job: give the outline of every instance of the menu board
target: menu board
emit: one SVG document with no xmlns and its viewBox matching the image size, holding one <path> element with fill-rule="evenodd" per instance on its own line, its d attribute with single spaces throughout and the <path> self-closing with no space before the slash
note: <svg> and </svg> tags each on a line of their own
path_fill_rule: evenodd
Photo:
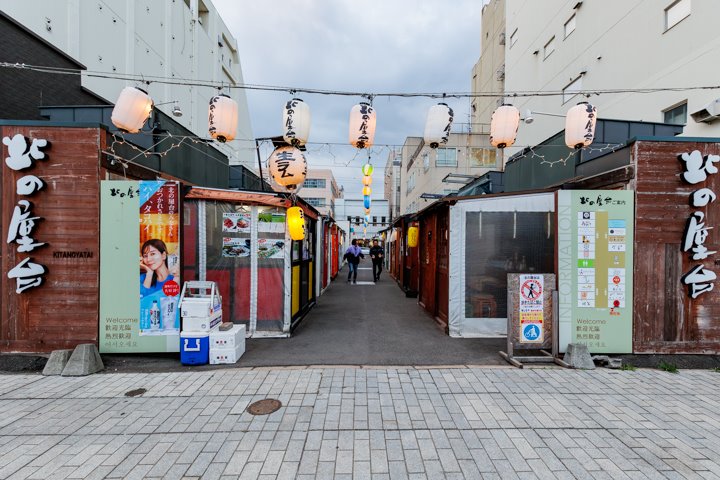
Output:
<svg viewBox="0 0 720 480">
<path fill-rule="evenodd" d="M 560 348 L 563 352 L 568 343 L 585 343 L 592 353 L 632 353 L 632 310 L 633 234 L 634 192 L 625 190 L 601 191 L 575 191 L 558 191 L 558 240 Z"/>
</svg>

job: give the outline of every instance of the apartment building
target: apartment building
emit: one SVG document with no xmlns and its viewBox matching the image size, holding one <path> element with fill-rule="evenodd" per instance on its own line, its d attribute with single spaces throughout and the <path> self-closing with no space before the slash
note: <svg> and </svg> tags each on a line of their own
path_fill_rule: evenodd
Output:
<svg viewBox="0 0 720 480">
<path fill-rule="evenodd" d="M 480 56 L 472 71 L 472 92 L 476 94 L 501 93 L 496 96 L 472 97 L 471 102 L 471 132 L 476 133 L 488 133 L 492 114 L 497 107 L 502 104 L 503 98 L 502 94 L 505 90 L 505 49 L 508 42 L 514 39 L 507 39 L 505 16 L 506 0 L 491 0 L 482 7 Z"/>
<path fill-rule="evenodd" d="M 343 192 L 338 186 L 331 169 L 308 169 L 305 182 L 299 192 L 298 195 L 310 204 L 317 208 L 320 213 L 336 218 L 336 200 L 343 197 Z"/>
<path fill-rule="evenodd" d="M 222 83 L 230 87 L 244 83 L 237 43 L 210 0 L 104 0 L 92 1 L 0 0 L 0 9 L 16 21 L 85 66 L 88 72 L 117 76 L 124 74 L 141 74 L 151 83 L 138 85 L 148 91 L 158 108 L 170 116 L 181 110 L 182 116 L 174 116 L 176 121 L 200 137 L 208 138 L 208 107 L 210 98 L 218 93 L 216 88 L 154 82 L 153 78 L 176 80 L 180 82 L 207 81 Z M 231 165 L 241 164 L 256 171 L 253 136 L 247 102 L 244 90 L 227 88 L 223 91 L 239 103 L 237 140 L 223 144 L 213 142 L 213 146 L 229 157 Z M 124 86 L 137 84 L 133 81 L 94 77 L 84 74 L 81 86 L 113 104 Z M 58 82 L 63 81 L 63 76 L 58 74 Z"/>
<path fill-rule="evenodd" d="M 402 164 L 402 150 L 398 150 L 392 149 L 388 156 L 384 172 L 384 199 L 388 201 L 388 211 L 391 224 L 395 218 L 401 215 L 400 210 L 401 181 L 400 168 Z"/>
<path fill-rule="evenodd" d="M 563 95 L 505 98 L 520 109 L 523 118 L 534 118 L 533 124 L 521 123 L 515 147 L 536 145 L 564 128 L 564 113 L 580 101 L 588 101 L 597 107 L 599 118 L 634 121 L 659 122 L 684 125 L 683 135 L 695 137 L 720 137 L 720 90 L 695 88 L 716 85 L 720 74 L 720 64 L 717 60 L 720 49 L 720 31 L 717 27 L 720 5 L 716 0 L 611 0 L 601 1 L 553 0 L 506 0 L 505 92 L 533 91 L 562 92 Z M 621 90 L 616 93 L 592 93 L 612 89 Z"/>
<path fill-rule="evenodd" d="M 489 145 L 488 134 L 451 133 L 449 141 L 441 147 L 433 149 L 426 145 L 421 137 L 407 137 L 402 148 L 400 171 L 400 215 L 420 211 L 430 200 L 454 193 L 464 184 L 488 172 L 499 168 L 497 150 Z"/>
</svg>

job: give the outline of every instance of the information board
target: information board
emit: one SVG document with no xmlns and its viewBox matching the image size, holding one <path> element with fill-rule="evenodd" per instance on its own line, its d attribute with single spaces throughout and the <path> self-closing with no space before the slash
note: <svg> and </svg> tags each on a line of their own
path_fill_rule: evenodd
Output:
<svg viewBox="0 0 720 480">
<path fill-rule="evenodd" d="M 558 192 L 558 266 L 560 350 L 564 352 L 569 343 L 586 343 L 591 353 L 632 353 L 632 317 L 634 192 L 626 190 L 601 191 L 597 190 L 565 190 Z"/>
</svg>

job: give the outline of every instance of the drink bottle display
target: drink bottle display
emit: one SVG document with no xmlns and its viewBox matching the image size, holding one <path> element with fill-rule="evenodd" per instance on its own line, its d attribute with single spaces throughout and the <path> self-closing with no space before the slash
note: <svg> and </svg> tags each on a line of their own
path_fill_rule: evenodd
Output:
<svg viewBox="0 0 720 480">
<path fill-rule="evenodd" d="M 153 300 L 152 308 L 151 306 L 150 311 L 150 330 L 159 330 L 161 323 L 161 314 L 160 309 L 156 300 Z"/>
<path fill-rule="evenodd" d="M 162 315 L 162 328 L 165 330 L 179 329 L 179 319 L 177 309 L 177 304 L 178 300 L 177 297 L 165 297 L 161 299 Z"/>
</svg>

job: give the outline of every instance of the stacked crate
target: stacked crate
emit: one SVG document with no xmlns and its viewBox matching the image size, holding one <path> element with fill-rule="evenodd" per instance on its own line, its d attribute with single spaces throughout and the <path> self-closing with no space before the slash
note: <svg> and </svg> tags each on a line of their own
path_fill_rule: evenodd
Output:
<svg viewBox="0 0 720 480">
<path fill-rule="evenodd" d="M 209 363 L 210 357 L 210 335 L 218 330 L 218 327 L 222 321 L 222 301 L 218 293 L 217 285 L 213 282 L 189 281 L 184 284 L 180 300 L 180 309 L 182 320 L 182 330 L 180 334 L 180 355 L 181 363 L 187 365 L 200 365 Z"/>
</svg>

